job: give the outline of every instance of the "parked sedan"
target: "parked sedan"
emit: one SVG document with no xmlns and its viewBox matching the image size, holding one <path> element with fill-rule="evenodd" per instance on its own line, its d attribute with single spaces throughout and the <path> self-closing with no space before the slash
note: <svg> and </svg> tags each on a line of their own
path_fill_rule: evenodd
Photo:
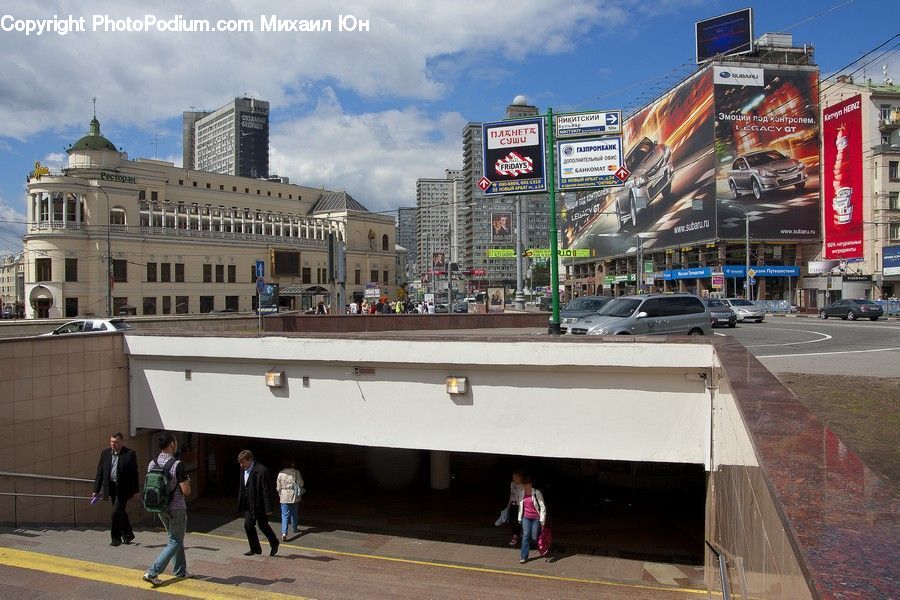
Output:
<svg viewBox="0 0 900 600">
<path fill-rule="evenodd" d="M 826 319 L 830 316 L 840 317 L 845 320 L 855 320 L 861 318 L 868 318 L 873 321 L 878 320 L 883 314 L 883 310 L 881 306 L 872 301 L 864 299 L 842 299 L 834 302 L 819 311 L 819 318 Z"/>
<path fill-rule="evenodd" d="M 92 333 L 129 330 L 133 328 L 121 319 L 78 319 L 66 323 L 49 332 L 41 335 L 48 336 L 87 333 Z"/>
<path fill-rule="evenodd" d="M 468 313 L 468 302 L 465 300 L 461 300 L 456 302 L 453 306 L 452 313 Z"/>
<path fill-rule="evenodd" d="M 709 310 L 711 326 L 726 325 L 731 328 L 735 328 L 737 321 L 737 316 L 734 310 L 722 300 L 713 298 L 703 301 Z"/>
<path fill-rule="evenodd" d="M 595 313 L 606 303 L 612 298 L 605 296 L 583 296 L 572 300 L 563 308 L 561 308 L 559 313 L 561 329 L 564 334 L 567 330 L 569 325 L 581 318 Z M 551 315 L 549 320 L 553 320 Z"/>
<path fill-rule="evenodd" d="M 765 312 L 763 308 L 746 299 L 740 298 L 727 298 L 722 301 L 736 312 L 737 320 L 741 322 L 750 321 L 763 322 L 765 316 Z"/>
</svg>

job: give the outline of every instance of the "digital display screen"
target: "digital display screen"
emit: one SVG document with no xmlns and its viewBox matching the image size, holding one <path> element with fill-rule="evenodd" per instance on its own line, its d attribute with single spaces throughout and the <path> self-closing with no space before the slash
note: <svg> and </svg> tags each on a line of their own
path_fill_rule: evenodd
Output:
<svg viewBox="0 0 900 600">
<path fill-rule="evenodd" d="M 752 9 L 748 8 L 695 23 L 696 25 L 697 62 L 702 63 L 720 55 L 733 55 L 751 52 L 753 48 Z"/>
</svg>

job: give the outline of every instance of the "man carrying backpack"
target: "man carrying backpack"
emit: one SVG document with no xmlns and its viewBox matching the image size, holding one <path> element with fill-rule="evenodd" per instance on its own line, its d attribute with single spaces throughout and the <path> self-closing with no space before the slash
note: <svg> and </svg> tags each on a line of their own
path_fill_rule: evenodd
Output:
<svg viewBox="0 0 900 600">
<path fill-rule="evenodd" d="M 164 571 L 170 560 L 174 557 L 173 571 L 175 576 L 181 578 L 188 577 L 184 547 L 184 539 L 186 528 L 186 504 L 185 497 L 191 493 L 190 477 L 186 475 L 182 461 L 175 459 L 174 455 L 177 449 L 177 440 L 174 434 L 165 431 L 157 437 L 157 444 L 160 454 L 149 463 L 143 498 L 145 509 L 158 514 L 168 533 L 168 543 L 142 578 L 155 587 L 163 583 L 157 576 Z"/>
</svg>

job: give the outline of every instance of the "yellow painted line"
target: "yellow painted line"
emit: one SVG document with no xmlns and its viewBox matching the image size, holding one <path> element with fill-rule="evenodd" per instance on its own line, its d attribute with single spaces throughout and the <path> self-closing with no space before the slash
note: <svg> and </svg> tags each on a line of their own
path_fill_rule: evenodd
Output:
<svg viewBox="0 0 900 600">
<path fill-rule="evenodd" d="M 636 589 L 673 592 L 678 593 L 708 595 L 707 589 L 686 588 L 630 583 L 612 580 L 568 577 L 482 567 L 478 567 L 440 562 L 410 559 L 380 555 L 350 552 L 294 545 L 282 542 L 278 548 L 290 548 L 324 554 L 385 561 L 390 562 L 492 574 L 505 575 L 564 582 L 579 583 Z M 234 541 L 242 541 L 245 539 L 222 535 L 196 532 L 187 534 Z"/>
<path fill-rule="evenodd" d="M 106 583 L 114 585 L 147 590 L 154 590 L 164 594 L 209 600 L 253 599 L 292 600 L 310 600 L 306 597 L 270 592 L 263 590 L 208 582 L 196 579 L 182 579 L 162 576 L 163 584 L 154 588 L 148 583 L 141 579 L 143 572 L 137 570 L 10 548 L 0 548 L 0 564 L 20 568 Z"/>
</svg>

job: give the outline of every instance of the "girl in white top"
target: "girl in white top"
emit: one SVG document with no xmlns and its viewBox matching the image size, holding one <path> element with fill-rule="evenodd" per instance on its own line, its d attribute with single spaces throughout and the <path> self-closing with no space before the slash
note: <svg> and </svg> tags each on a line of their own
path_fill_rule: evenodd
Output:
<svg viewBox="0 0 900 600">
<path fill-rule="evenodd" d="M 298 512 L 300 498 L 295 491 L 295 483 L 300 487 L 304 487 L 304 482 L 302 476 L 294 466 L 294 460 L 290 458 L 284 461 L 284 467 L 279 473 L 276 480 L 276 491 L 278 492 L 281 509 L 282 525 L 282 541 L 287 540 L 288 524 L 292 521 L 294 533 L 299 533 Z"/>
</svg>

